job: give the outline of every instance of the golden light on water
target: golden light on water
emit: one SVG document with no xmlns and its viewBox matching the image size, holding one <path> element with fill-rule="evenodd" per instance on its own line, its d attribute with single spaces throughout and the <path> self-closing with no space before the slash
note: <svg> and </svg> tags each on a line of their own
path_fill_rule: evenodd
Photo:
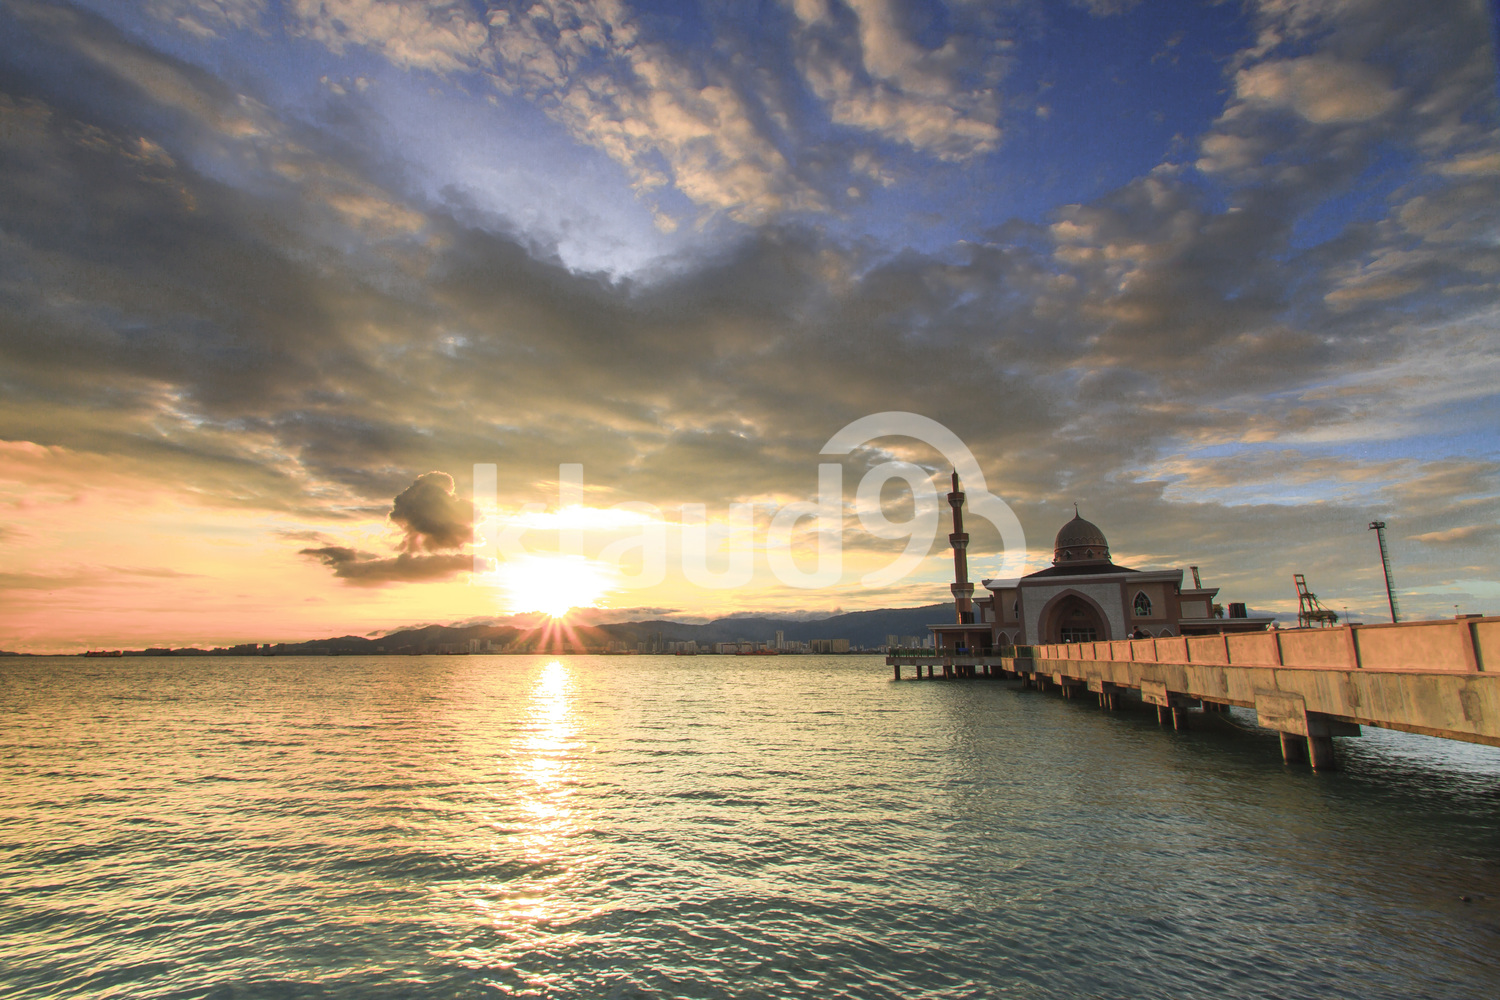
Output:
<svg viewBox="0 0 1500 1000">
<path fill-rule="evenodd" d="M 512 958 L 545 940 L 550 948 L 568 943 L 572 935 L 557 927 L 583 915 L 569 886 L 579 877 L 573 842 L 582 827 L 570 803 L 582 744 L 572 702 L 573 677 L 565 661 L 554 659 L 544 664 L 535 676 L 517 734 L 511 739 L 508 753 L 499 761 L 499 770 L 508 777 L 503 794 L 510 821 L 500 850 L 509 860 L 523 864 L 527 875 L 503 885 L 488 885 L 486 895 L 477 901 L 488 923 L 508 939 L 498 952 L 487 955 L 487 961 L 515 968 Z M 517 968 L 535 987 L 545 989 L 548 980 Z"/>
</svg>

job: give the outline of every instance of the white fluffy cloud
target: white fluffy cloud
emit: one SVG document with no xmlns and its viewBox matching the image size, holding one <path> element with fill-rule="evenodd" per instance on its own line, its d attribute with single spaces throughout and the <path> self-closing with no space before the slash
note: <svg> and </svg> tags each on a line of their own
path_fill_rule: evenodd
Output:
<svg viewBox="0 0 1500 1000">
<path fill-rule="evenodd" d="M 1391 110 L 1398 98 L 1397 92 L 1384 81 L 1379 72 L 1364 64 L 1340 60 L 1321 55 L 1265 62 L 1239 71 L 1235 81 L 1235 92 L 1238 99 L 1267 106 L 1287 108 L 1316 124 L 1369 121 Z"/>
<path fill-rule="evenodd" d="M 288 11 L 298 22 L 300 32 L 339 52 L 350 43 L 375 49 L 396 66 L 444 72 L 471 69 L 480 58 L 490 36 L 487 27 L 464 0 L 291 0 Z"/>
<path fill-rule="evenodd" d="M 955 31 L 936 49 L 919 45 L 904 28 L 896 0 L 849 0 L 842 6 L 835 0 L 797 0 L 792 6 L 801 29 L 797 43 L 799 67 L 812 91 L 823 101 L 833 122 L 892 140 L 946 160 L 960 160 L 994 150 L 1000 141 L 998 84 L 1003 68 L 997 39 Z M 853 22 L 853 33 L 846 31 L 849 19 Z"/>
<path fill-rule="evenodd" d="M 775 112 L 768 94 L 752 92 L 728 70 L 708 60 L 698 65 L 678 57 L 667 46 L 643 39 L 627 9 L 611 0 L 545 0 L 516 11 L 493 11 L 490 19 L 497 33 L 495 79 L 502 88 L 526 94 L 582 141 L 598 147 L 629 169 L 640 187 L 648 190 L 670 183 L 694 202 L 745 221 L 756 221 L 783 209 L 815 207 L 821 199 L 796 176 L 769 131 Z"/>
</svg>

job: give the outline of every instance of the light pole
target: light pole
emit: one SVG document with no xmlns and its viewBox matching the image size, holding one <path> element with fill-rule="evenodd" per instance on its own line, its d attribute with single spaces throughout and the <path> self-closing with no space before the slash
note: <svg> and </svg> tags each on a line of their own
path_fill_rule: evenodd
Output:
<svg viewBox="0 0 1500 1000">
<path fill-rule="evenodd" d="M 1391 571 L 1385 535 L 1386 522 L 1382 521 L 1371 521 L 1368 529 L 1376 531 L 1379 547 L 1392 622 L 1399 623 L 1399 613 L 1397 601 L 1394 595 L 1391 579 Z"/>
</svg>

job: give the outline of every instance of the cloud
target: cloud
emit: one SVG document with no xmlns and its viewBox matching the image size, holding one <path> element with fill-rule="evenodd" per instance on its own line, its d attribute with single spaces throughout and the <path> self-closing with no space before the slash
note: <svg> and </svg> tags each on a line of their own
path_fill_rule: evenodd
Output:
<svg viewBox="0 0 1500 1000">
<path fill-rule="evenodd" d="M 154 568 L 148 567 L 135 568 L 110 566 L 106 568 L 112 572 L 123 575 L 167 579 L 196 578 L 202 574 L 186 573 L 163 567 Z"/>
<path fill-rule="evenodd" d="M 379 52 L 395 66 L 442 72 L 469 70 L 478 62 L 489 39 L 489 29 L 466 2 L 451 0 L 291 0 L 288 12 L 298 20 L 298 32 L 340 53 L 349 44 L 361 45 Z"/>
<path fill-rule="evenodd" d="M 789 122 L 783 98 L 763 77 L 708 58 L 690 61 L 680 49 L 649 38 L 622 5 L 610 2 L 545 0 L 492 11 L 489 20 L 496 33 L 493 78 L 503 91 L 525 95 L 582 141 L 599 148 L 629 170 L 640 190 L 651 191 L 669 183 L 694 203 L 751 223 L 785 210 L 822 207 L 824 199 L 794 169 L 777 142 L 776 133 Z M 676 224 L 664 215 L 662 225 L 668 229 Z"/>
<path fill-rule="evenodd" d="M 960 161 L 995 150 L 1001 138 L 998 83 L 1005 67 L 993 30 L 967 19 L 962 9 L 949 12 L 959 21 L 938 47 L 919 44 L 904 27 L 902 14 L 891 0 L 800 0 L 792 6 L 800 26 L 795 42 L 801 74 L 835 123 L 902 143 L 943 160 Z"/>
<path fill-rule="evenodd" d="M 335 576 L 355 586 L 370 587 L 397 582 L 422 582 L 446 579 L 474 567 L 471 554 L 421 554 L 461 548 L 473 541 L 473 502 L 456 496 L 452 476 L 436 471 L 423 474 L 396 496 L 387 519 L 403 530 L 402 551 L 394 557 L 383 557 L 348 546 L 329 544 L 300 549 L 299 554 L 315 558 L 334 571 Z M 322 541 L 320 537 L 291 532 L 280 532 L 281 537 Z"/>
<path fill-rule="evenodd" d="M 429 472 L 417 478 L 414 483 L 395 497 L 390 519 L 407 533 L 402 547 L 408 552 L 456 549 L 472 542 L 474 514 L 473 502 L 455 496 L 453 477 L 443 472 Z"/>
<path fill-rule="evenodd" d="M 582 462 L 598 497 L 670 503 L 804 497 L 816 486 L 817 448 L 847 420 L 894 407 L 919 409 L 961 433 L 1031 529 L 1051 534 L 1066 498 L 1096 503 L 1134 551 L 1152 559 L 1212 558 L 1245 574 L 1277 568 L 1265 542 L 1373 517 L 1388 497 L 1406 538 L 1477 523 L 1444 487 L 1370 497 L 1385 460 L 1358 453 L 1365 443 L 1442 432 L 1446 398 L 1478 412 L 1493 395 L 1494 291 L 1493 94 L 1468 70 L 1483 34 L 1449 8 L 1420 33 L 1401 21 L 1331 22 L 1307 46 L 1329 45 L 1334 62 L 1368 63 L 1399 99 L 1379 116 L 1316 122 L 1284 104 L 1234 93 L 1200 148 L 1223 158 L 1207 181 L 1187 166 L 1156 171 L 1097 197 L 928 253 L 840 239 L 823 222 L 759 224 L 629 283 L 576 272 L 491 220 L 421 200 L 368 155 L 354 119 L 340 141 L 311 134 L 236 89 L 74 10 L 26 23 L 0 77 L 6 181 L 0 192 L 0 417 L 5 436 L 145 470 L 226 511 L 294 510 L 319 523 L 380 527 L 389 501 L 429 470 L 501 463 L 503 504 L 543 498 L 561 460 Z M 495 76 L 577 113 L 579 133 L 621 143 L 614 154 L 667 178 L 683 163 L 708 179 L 702 204 L 791 205 L 812 182 L 786 162 L 742 156 L 735 143 L 799 142 L 793 102 L 727 63 L 700 66 L 651 42 L 622 13 L 588 6 L 572 21 L 556 6 L 491 36 L 519 42 Z M 879 22 L 879 8 L 824 5 L 807 31 L 852 89 L 938 103 L 969 116 L 972 81 L 1003 70 L 980 44 Z M 405 552 L 391 558 L 323 541 L 359 537 L 339 530 L 297 541 L 343 579 L 391 582 L 459 573 L 467 527 L 462 476 L 433 480 L 402 516 Z M 1368 201 L 1368 217 L 1309 241 L 1300 224 L 1328 198 L 1348 196 L 1379 148 L 1415 159 L 1411 183 Z M 1196 464 L 1199 449 L 1253 442 L 1302 455 L 1297 475 L 1275 481 L 1270 463 Z M 1328 510 L 1310 514 L 1252 497 L 1224 516 L 1237 477 L 1318 493 Z M 1414 58 L 1393 68 L 1348 40 L 1361 31 Z M 1270 49 L 1236 63 L 1227 80 L 1255 66 L 1305 57 Z M 1348 450 L 1323 481 L 1304 469 L 1327 457 L 1319 448 Z M 1453 49 L 1462 89 L 1426 46 Z M 886 150 L 865 166 L 898 184 Z M 845 471 L 850 486 L 871 456 L 856 456 Z M 721 115 L 749 130 L 717 134 Z"/>
<path fill-rule="evenodd" d="M 292 7 L 294 30 L 339 52 L 354 44 L 380 53 L 395 66 L 430 70 L 529 101 L 582 142 L 599 149 L 627 170 L 640 193 L 657 202 L 668 186 L 701 209 L 754 225 L 786 212 L 824 211 L 847 185 L 848 161 L 859 153 L 836 145 L 816 151 L 818 122 L 804 108 L 809 95 L 834 124 L 953 162 L 994 151 L 1001 137 L 997 86 L 1004 71 L 1003 39 L 994 14 L 966 6 L 949 11 L 946 38 L 936 46 L 918 42 L 907 24 L 908 15 L 889 0 L 854 0 L 846 5 L 795 3 L 791 37 L 780 35 L 778 18 L 752 31 L 711 8 L 702 12 L 721 41 L 717 46 L 685 47 L 660 29 L 662 18 L 638 16 L 614 0 L 541 0 L 491 6 L 482 19 L 468 4 L 393 0 L 298 0 Z M 774 70 L 783 60 L 796 61 L 811 95 L 778 76 Z M 674 230 L 680 209 L 651 205 L 660 229 Z M 800 147 L 814 154 L 793 158 L 788 152 Z"/>
<path fill-rule="evenodd" d="M 1468 546 L 1478 543 L 1491 541 L 1500 536 L 1500 525 L 1492 524 L 1467 525 L 1438 531 L 1434 531 L 1408 536 L 1409 540 L 1438 546 Z"/>
<path fill-rule="evenodd" d="M 473 570 L 473 558 L 466 555 L 414 555 L 404 552 L 392 558 L 381 558 L 373 554 L 341 546 L 325 546 L 299 550 L 299 554 L 316 558 L 334 571 L 334 575 L 353 586 L 364 587 L 376 587 L 398 582 L 423 582 L 446 579 L 459 572 Z"/>
<path fill-rule="evenodd" d="M 148 0 L 146 9 L 151 16 L 174 25 L 189 34 L 202 38 L 219 38 L 225 28 L 246 29 L 258 29 L 267 10 L 267 0 Z"/>
<path fill-rule="evenodd" d="M 1316 125 L 1367 121 L 1389 112 L 1397 103 L 1398 93 L 1384 81 L 1379 72 L 1367 65 L 1318 55 L 1292 59 L 1268 61 L 1239 71 L 1235 80 L 1236 98 L 1249 103 L 1290 109 Z"/>
</svg>

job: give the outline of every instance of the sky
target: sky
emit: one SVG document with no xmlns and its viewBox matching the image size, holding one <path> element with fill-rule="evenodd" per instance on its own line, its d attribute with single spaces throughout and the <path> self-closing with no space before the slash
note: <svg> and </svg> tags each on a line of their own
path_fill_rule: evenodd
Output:
<svg viewBox="0 0 1500 1000">
<path fill-rule="evenodd" d="M 1479 0 L 1039 0 L 938 4 L 875 0 L 736 2 L 305 0 L 0 1 L 0 649 L 30 652 L 302 639 L 588 605 L 597 619 L 919 606 L 948 599 L 947 478 L 954 459 L 930 437 L 885 435 L 830 457 L 824 445 L 854 420 L 898 410 L 952 432 L 1022 536 L 970 513 L 974 579 L 1048 566 L 1054 534 L 1077 508 L 1109 536 L 1115 562 L 1142 569 L 1200 567 L 1205 583 L 1263 613 L 1295 614 L 1294 571 L 1331 607 L 1368 622 L 1388 617 L 1373 520 L 1384 520 L 1404 617 L 1500 612 L 1500 124 L 1493 7 Z M 838 494 L 820 499 L 820 464 L 840 471 Z"/>
</svg>

